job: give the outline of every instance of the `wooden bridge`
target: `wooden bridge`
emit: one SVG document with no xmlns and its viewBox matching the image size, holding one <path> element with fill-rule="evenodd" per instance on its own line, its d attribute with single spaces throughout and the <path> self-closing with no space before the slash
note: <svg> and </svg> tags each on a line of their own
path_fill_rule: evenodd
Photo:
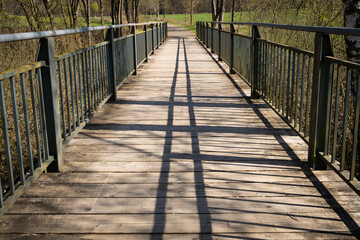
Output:
<svg viewBox="0 0 360 240">
<path fill-rule="evenodd" d="M 312 170 L 307 166 L 308 146 L 303 140 L 263 99 L 250 99 L 251 89 L 237 74 L 228 74 L 229 68 L 199 42 L 192 33 L 179 27 L 169 26 L 167 39 L 143 65 L 137 69 L 137 75 L 129 77 L 117 91 L 116 101 L 106 103 L 64 149 L 65 164 L 59 173 L 43 173 L 7 211 L 0 219 L 1 239 L 180 239 L 359 239 L 360 201 L 358 196 L 334 171 Z"/>
</svg>

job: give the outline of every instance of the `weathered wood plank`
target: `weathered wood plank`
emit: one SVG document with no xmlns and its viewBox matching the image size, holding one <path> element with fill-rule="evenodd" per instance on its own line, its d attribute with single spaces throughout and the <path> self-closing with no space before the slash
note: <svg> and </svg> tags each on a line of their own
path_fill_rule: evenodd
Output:
<svg viewBox="0 0 360 240">
<path fill-rule="evenodd" d="M 0 219 L 0 228 L 2 233 L 17 233 L 21 232 L 32 233 L 135 233 L 196 233 L 200 232 L 205 233 L 222 233 L 251 232 L 305 232 L 314 231 L 318 232 L 339 231 L 347 231 L 349 230 L 335 213 L 305 213 L 298 215 L 290 213 L 279 215 L 264 213 L 240 214 L 200 214 L 167 214 L 164 217 L 164 222 L 159 223 L 153 220 L 156 215 L 152 214 L 90 215 L 30 215 L 25 218 L 21 215 L 7 215 Z M 22 226 L 20 231 L 19 226 Z"/>
<path fill-rule="evenodd" d="M 163 184 L 60 184 L 56 183 L 52 184 L 37 182 L 23 195 L 27 197 L 57 197 L 61 196 L 72 197 L 121 197 L 125 198 L 148 197 L 217 197 L 221 196 L 232 197 L 241 197 L 262 196 L 266 197 L 275 196 L 298 196 L 309 197 L 314 196 L 329 195 L 329 192 L 322 189 L 315 189 L 313 182 L 275 182 L 259 184 L 255 182 L 229 183 L 188 184 L 183 183 Z M 323 185 L 334 195 L 346 195 L 357 196 L 349 187 L 341 182 L 324 182 Z"/>
<path fill-rule="evenodd" d="M 227 197 L 205 198 L 171 198 L 167 199 L 166 204 L 165 213 L 170 214 L 204 214 L 209 213 L 213 214 L 226 213 L 240 214 L 267 213 L 275 215 L 282 215 L 290 212 L 299 214 L 302 213 L 311 213 L 315 212 L 326 213 L 332 212 L 335 209 L 340 210 L 339 206 L 330 206 L 324 197 L 288 197 L 283 197 L 250 197 L 245 198 Z M 103 214 L 140 214 L 163 213 L 163 210 L 155 208 L 158 198 L 134 198 L 130 200 L 125 198 L 21 198 L 16 203 L 7 213 L 10 214 Z M 354 203 L 348 199 L 347 201 L 339 201 L 348 212 L 357 212 L 360 207 L 360 202 Z M 208 204 L 199 204 L 204 202 Z"/>
<path fill-rule="evenodd" d="M 12 239 L 21 240 L 105 240 L 103 239 L 112 240 L 147 240 L 151 239 L 158 240 L 198 240 L 203 239 L 222 240 L 245 239 L 286 239 L 291 240 L 295 239 L 302 240 L 314 239 L 329 240 L 341 240 L 345 239 L 352 240 L 357 239 L 352 233 L 348 231 L 342 232 L 323 233 L 313 232 L 286 232 L 282 233 L 278 232 L 276 233 L 272 232 L 256 233 L 230 233 L 208 234 L 132 234 L 20 234 L 2 234 L 2 240 L 14 240 Z"/>
<path fill-rule="evenodd" d="M 207 171 L 203 172 L 203 179 L 194 179 L 194 172 L 170 172 L 167 179 L 163 178 L 160 178 L 160 172 L 149 172 L 141 173 L 131 172 L 125 173 L 111 172 L 107 173 L 101 172 L 74 172 L 72 171 L 60 173 L 42 174 L 38 180 L 39 182 L 50 183 L 83 184 L 118 184 L 149 183 L 155 184 L 168 183 L 217 183 L 221 182 L 225 183 L 230 182 L 270 182 L 306 182 L 308 181 L 315 182 L 319 181 L 324 182 L 342 182 L 342 180 L 337 174 L 332 171 L 316 171 L 314 175 L 309 171 L 301 171 L 297 170 L 293 171 L 271 171 L 249 171 L 231 172 Z"/>
</svg>

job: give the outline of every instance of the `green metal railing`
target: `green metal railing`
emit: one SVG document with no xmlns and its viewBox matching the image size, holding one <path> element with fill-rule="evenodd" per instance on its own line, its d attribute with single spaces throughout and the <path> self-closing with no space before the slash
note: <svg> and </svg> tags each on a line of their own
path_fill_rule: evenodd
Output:
<svg viewBox="0 0 360 240">
<path fill-rule="evenodd" d="M 196 22 L 196 37 L 207 47 L 218 55 L 219 60 L 223 60 L 230 66 L 230 73 L 238 73 L 251 87 L 251 98 L 262 97 L 309 145 L 308 162 L 313 169 L 326 169 L 330 167 L 360 195 L 360 185 L 356 177 L 359 173 L 360 164 L 358 148 L 360 101 L 360 64 L 334 58 L 329 34 L 360 36 L 360 29 L 281 25 L 277 24 L 252 23 L 212 22 Z M 269 41 L 261 38 L 258 27 L 299 31 L 315 32 L 314 52 L 309 51 Z M 241 25 L 250 26 L 252 31 L 251 36 L 242 35 L 235 32 L 234 25 Z M 230 30 L 226 31 L 222 30 L 224 25 L 228 25 Z"/>
<path fill-rule="evenodd" d="M 0 74 L 0 114 L 1 118 L 0 127 L 2 134 L 3 149 L 1 149 L 0 161 L 7 169 L 2 171 L 0 175 L 0 214 L 4 213 L 8 208 L 46 168 L 49 171 L 59 171 L 63 163 L 63 149 L 69 142 L 86 124 L 94 113 L 108 100 L 116 100 L 116 90 L 130 74 L 136 74 L 138 65 L 147 60 L 149 55 L 167 38 L 167 23 L 142 23 L 140 24 L 128 24 L 64 30 L 0 35 L 0 43 L 36 39 L 40 41 L 36 63 Z M 105 41 L 87 48 L 80 49 L 74 52 L 58 56 L 55 55 L 54 37 L 65 35 L 107 30 Z M 131 34 L 119 38 L 115 38 L 114 30 L 126 27 L 131 27 Z M 142 32 L 137 32 L 137 27 L 143 27 Z"/>
</svg>

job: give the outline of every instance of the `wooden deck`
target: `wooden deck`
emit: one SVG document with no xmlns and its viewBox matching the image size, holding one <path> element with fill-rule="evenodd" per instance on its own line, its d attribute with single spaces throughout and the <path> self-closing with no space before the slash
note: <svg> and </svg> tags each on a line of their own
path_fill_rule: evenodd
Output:
<svg viewBox="0 0 360 240">
<path fill-rule="evenodd" d="M 306 167 L 307 145 L 261 100 L 249 99 L 250 88 L 237 75 L 227 75 L 228 69 L 224 63 L 216 62 L 214 57 L 202 47 L 191 33 L 170 25 L 168 39 L 140 69 L 138 75 L 130 77 L 118 91 L 118 100 L 113 103 L 107 103 L 65 149 L 66 164 L 61 173 L 44 173 L 0 220 L 1 239 L 152 239 L 184 240 L 191 239 L 353 239 L 359 238 L 360 201 L 357 195 L 331 171 L 311 171 Z"/>
</svg>

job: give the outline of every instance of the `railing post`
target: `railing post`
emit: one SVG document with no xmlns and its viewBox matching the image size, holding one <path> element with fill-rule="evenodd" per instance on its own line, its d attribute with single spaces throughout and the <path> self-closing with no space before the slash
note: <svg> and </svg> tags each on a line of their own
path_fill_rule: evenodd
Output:
<svg viewBox="0 0 360 240">
<path fill-rule="evenodd" d="M 148 62 L 148 39 L 147 24 L 146 26 L 145 24 L 143 29 L 145 33 L 145 55 L 146 59 L 145 57 L 145 62 Z"/>
<path fill-rule="evenodd" d="M 256 99 L 254 98 L 259 98 L 259 96 L 256 91 L 258 90 L 259 82 L 259 77 L 258 73 L 259 67 L 259 44 L 258 39 L 260 38 L 260 34 L 258 30 L 257 26 L 252 26 L 252 73 L 251 93 L 251 98 Z"/>
<path fill-rule="evenodd" d="M 117 87 L 116 80 L 115 61 L 115 53 L 114 34 L 114 30 L 115 29 L 111 28 L 107 30 L 106 39 L 106 41 L 109 41 L 108 48 L 109 57 L 108 55 L 109 61 L 109 70 L 108 68 L 110 80 L 112 88 L 112 96 L 110 97 L 110 101 L 116 101 L 117 97 Z"/>
<path fill-rule="evenodd" d="M 154 54 L 155 47 L 154 32 L 154 24 L 151 25 L 152 33 L 152 54 Z"/>
<path fill-rule="evenodd" d="M 230 24 L 230 47 L 229 45 L 230 51 L 230 74 L 235 74 L 235 72 L 233 68 L 234 66 L 234 31 L 235 33 L 234 29 L 234 25 L 232 24 Z"/>
<path fill-rule="evenodd" d="M 317 156 L 317 152 L 325 152 L 328 147 L 328 137 L 330 125 L 330 116 L 331 108 L 330 110 L 331 94 L 331 85 L 330 72 L 331 64 L 323 60 L 325 56 L 333 56 L 333 52 L 329 34 L 317 33 L 316 32 L 315 39 L 314 63 L 311 105 L 310 128 L 309 148 L 308 155 L 308 161 L 311 167 L 314 169 L 322 170 L 327 169 L 327 164 Z"/>
<path fill-rule="evenodd" d="M 137 49 L 136 32 L 136 26 L 132 26 L 133 42 L 133 47 L 134 45 L 133 52 L 134 66 L 134 70 L 133 75 L 137 75 Z"/>
<path fill-rule="evenodd" d="M 64 164 L 63 157 L 63 149 L 61 133 L 60 118 L 58 95 L 57 78 L 56 68 L 55 53 L 54 40 L 51 36 L 47 38 L 40 38 L 40 44 L 37 55 L 37 61 L 45 61 L 46 65 L 41 70 L 41 75 L 43 90 L 42 94 L 44 99 L 45 115 L 46 120 L 49 154 L 54 157 L 54 161 L 47 167 L 48 171 L 53 172 L 58 172 Z"/>
<path fill-rule="evenodd" d="M 215 26 L 213 22 L 211 24 L 211 53 L 214 53 L 214 28 Z"/>
<path fill-rule="evenodd" d="M 221 38 L 222 24 L 220 23 L 218 23 L 218 41 L 219 39 L 218 43 L 219 41 L 218 46 L 219 46 L 218 51 L 218 61 L 222 61 L 221 54 Z"/>
</svg>

